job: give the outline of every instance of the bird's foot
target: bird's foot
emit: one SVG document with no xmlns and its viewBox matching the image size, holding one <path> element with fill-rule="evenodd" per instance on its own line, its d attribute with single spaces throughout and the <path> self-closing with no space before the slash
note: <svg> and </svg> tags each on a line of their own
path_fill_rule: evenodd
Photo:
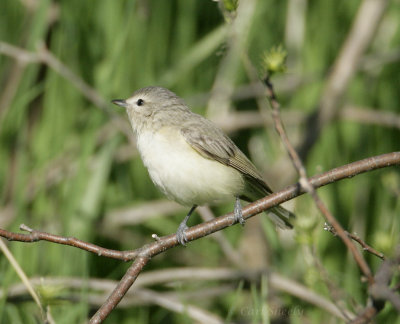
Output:
<svg viewBox="0 0 400 324">
<path fill-rule="evenodd" d="M 186 244 L 188 241 L 187 237 L 185 233 L 186 229 L 188 229 L 188 226 L 187 226 L 185 221 L 181 222 L 177 230 L 176 234 L 177 240 L 181 245 L 186 246 Z"/>
<path fill-rule="evenodd" d="M 243 227 L 245 223 L 244 217 L 243 219 L 242 208 L 239 198 L 236 198 L 234 209 L 234 218 L 235 222 L 239 222 Z"/>
</svg>

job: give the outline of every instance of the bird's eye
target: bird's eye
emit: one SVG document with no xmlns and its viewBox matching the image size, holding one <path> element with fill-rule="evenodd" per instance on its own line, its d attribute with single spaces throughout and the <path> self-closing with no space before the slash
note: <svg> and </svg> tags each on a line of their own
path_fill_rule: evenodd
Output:
<svg viewBox="0 0 400 324">
<path fill-rule="evenodd" d="M 144 100 L 142 99 L 138 99 L 136 104 L 139 106 L 142 106 L 144 104 Z"/>
</svg>

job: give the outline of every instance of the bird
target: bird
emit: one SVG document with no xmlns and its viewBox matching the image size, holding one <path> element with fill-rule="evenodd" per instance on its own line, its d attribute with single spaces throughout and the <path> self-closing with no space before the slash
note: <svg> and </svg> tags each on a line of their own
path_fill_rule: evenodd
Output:
<svg viewBox="0 0 400 324">
<path fill-rule="evenodd" d="M 261 174 L 254 165 L 236 145 L 221 129 L 208 119 L 191 111 L 182 98 L 166 88 L 155 86 L 149 86 L 135 91 L 129 98 L 111 100 L 116 105 L 125 108 L 131 125 L 137 139 L 137 147 L 143 162 L 155 186 L 170 199 L 175 201 L 184 206 L 191 207 L 188 213 L 178 227 L 176 234 L 178 243 L 185 246 L 188 241 L 185 231 L 188 227 L 187 222 L 197 206 L 214 204 L 231 199 L 235 199 L 234 208 L 234 221 L 244 225 L 241 201 L 251 202 L 273 193 L 271 189 L 263 179 Z M 296 215 L 279 205 L 265 211 L 278 227 L 285 229 L 293 228 L 291 221 Z"/>
</svg>

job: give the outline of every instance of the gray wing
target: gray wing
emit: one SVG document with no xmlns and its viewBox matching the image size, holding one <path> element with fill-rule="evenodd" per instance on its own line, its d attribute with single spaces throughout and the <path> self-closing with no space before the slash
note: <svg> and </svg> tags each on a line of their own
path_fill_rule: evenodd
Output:
<svg viewBox="0 0 400 324">
<path fill-rule="evenodd" d="M 233 142 L 230 138 L 226 135 L 210 121 L 198 115 L 193 114 L 197 118 L 192 118 L 191 122 L 187 123 L 181 128 L 181 132 L 187 142 L 201 155 L 206 158 L 214 160 L 231 167 L 241 172 L 246 179 L 246 184 L 250 187 L 246 191 L 251 195 L 246 195 L 240 198 L 250 201 L 264 196 L 272 191 L 264 181 L 254 165 L 248 159 Z"/>
<path fill-rule="evenodd" d="M 206 158 L 214 160 L 231 167 L 237 170 L 245 177 L 246 187 L 245 191 L 240 198 L 247 201 L 253 201 L 273 192 L 264 181 L 256 168 L 232 141 L 228 136 L 227 136 L 210 121 L 198 115 L 192 114 L 196 117 L 190 119 L 181 130 L 181 132 L 186 141 L 201 155 Z M 289 229 L 293 227 L 289 221 L 295 217 L 294 214 L 280 206 L 276 206 L 268 211 L 268 214 L 278 227 L 285 229 Z"/>
</svg>

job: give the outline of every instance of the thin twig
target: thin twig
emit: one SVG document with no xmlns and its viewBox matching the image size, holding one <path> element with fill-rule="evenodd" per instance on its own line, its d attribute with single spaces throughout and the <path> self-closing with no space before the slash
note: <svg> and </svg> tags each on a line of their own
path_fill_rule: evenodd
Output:
<svg viewBox="0 0 400 324">
<path fill-rule="evenodd" d="M 307 178 L 307 174 L 298 154 L 291 144 L 284 129 L 280 115 L 280 105 L 277 99 L 271 82 L 268 75 L 263 81 L 266 86 L 267 94 L 272 107 L 272 113 L 276 129 L 300 177 L 299 183 L 302 188 L 310 194 L 316 205 L 328 222 L 332 225 L 339 236 L 353 255 L 354 258 L 361 270 L 367 278 L 370 284 L 374 282 L 372 273 L 368 265 L 363 257 L 346 234 L 344 230 L 340 224 L 330 212 L 319 196 L 311 183 Z"/>
<path fill-rule="evenodd" d="M 348 237 L 360 244 L 364 251 L 366 251 L 374 255 L 383 260 L 385 260 L 386 259 L 383 253 L 380 252 L 376 250 L 369 245 L 358 236 L 355 234 L 350 233 L 347 231 L 345 231 Z M 325 225 L 324 229 L 328 231 L 334 235 L 338 235 L 337 234 L 334 228 L 328 224 L 325 224 Z"/>
<path fill-rule="evenodd" d="M 44 232 L 39 231 L 32 229 L 24 224 L 21 224 L 20 227 L 21 230 L 29 232 L 30 234 L 13 233 L 2 229 L 0 229 L 0 236 L 4 237 L 10 241 L 18 241 L 27 243 L 31 243 L 41 241 L 47 241 L 59 244 L 72 246 L 101 256 L 127 261 L 133 260 L 137 255 L 139 251 L 120 251 L 108 249 L 101 247 L 91 243 L 85 242 L 76 238 L 70 237 L 65 237 Z"/>
</svg>

